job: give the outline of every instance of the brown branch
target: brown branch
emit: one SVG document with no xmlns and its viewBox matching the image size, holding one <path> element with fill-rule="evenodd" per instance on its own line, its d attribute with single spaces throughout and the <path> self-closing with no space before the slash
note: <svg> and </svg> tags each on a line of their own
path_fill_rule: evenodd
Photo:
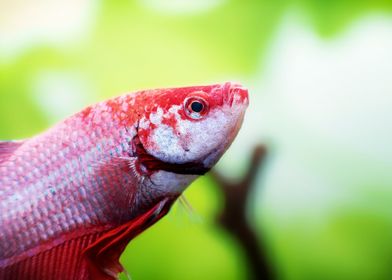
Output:
<svg viewBox="0 0 392 280">
<path fill-rule="evenodd" d="M 225 200 L 225 206 L 217 222 L 238 240 L 239 244 L 243 247 L 249 265 L 250 279 L 264 279 L 266 280 L 273 279 L 272 271 L 266 256 L 266 251 L 263 245 L 263 240 L 259 239 L 248 220 L 246 214 L 248 197 L 254 182 L 260 166 L 261 166 L 266 155 L 266 148 L 262 145 L 258 145 L 254 149 L 248 170 L 244 177 L 238 182 L 234 182 L 224 177 L 220 174 L 213 170 L 211 174 L 223 192 Z"/>
</svg>

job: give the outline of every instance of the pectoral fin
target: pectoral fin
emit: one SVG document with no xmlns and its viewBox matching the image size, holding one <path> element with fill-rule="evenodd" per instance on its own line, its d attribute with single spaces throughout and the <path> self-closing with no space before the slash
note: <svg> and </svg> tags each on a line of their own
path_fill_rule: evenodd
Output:
<svg viewBox="0 0 392 280">
<path fill-rule="evenodd" d="M 90 275 L 90 279 L 109 280 L 116 279 L 117 274 L 123 271 L 123 268 L 119 262 L 120 256 L 129 242 L 140 233 L 166 215 L 175 199 L 165 198 L 151 209 L 142 215 L 121 226 L 114 229 L 106 233 L 87 248 L 85 249 L 84 254 L 88 263 L 88 268 Z"/>
</svg>

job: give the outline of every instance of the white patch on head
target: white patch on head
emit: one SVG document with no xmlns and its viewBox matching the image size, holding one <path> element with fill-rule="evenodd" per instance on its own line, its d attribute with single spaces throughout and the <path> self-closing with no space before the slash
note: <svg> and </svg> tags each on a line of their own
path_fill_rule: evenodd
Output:
<svg viewBox="0 0 392 280">
<path fill-rule="evenodd" d="M 162 108 L 158 107 L 157 111 L 155 113 L 151 113 L 150 115 L 150 119 L 151 123 L 157 125 L 161 124 L 163 115 L 163 111 Z"/>
<path fill-rule="evenodd" d="M 173 115 L 177 122 L 181 121 L 182 119 L 181 115 L 179 114 L 179 110 L 181 110 L 184 108 L 180 105 L 174 105 L 169 108 L 169 110 L 164 115 L 165 118 L 169 118 L 170 119 Z M 185 132 L 180 130 L 180 127 L 175 128 L 180 131 L 178 132 L 181 133 L 185 133 Z"/>
<path fill-rule="evenodd" d="M 149 119 L 148 121 L 145 117 L 142 117 L 139 122 L 139 128 L 143 129 L 147 129 L 149 128 L 151 123 L 150 123 Z"/>
<path fill-rule="evenodd" d="M 180 116 L 178 112 L 181 108 L 182 110 L 182 106 L 180 105 L 174 105 L 170 107 L 168 111 L 169 112 L 164 115 L 166 115 L 170 113 L 175 115 L 177 119 L 181 117 Z"/>
<path fill-rule="evenodd" d="M 150 141 L 151 141 L 155 144 L 154 146 L 159 148 L 160 154 L 166 153 L 169 154 L 177 154 L 179 150 L 182 150 L 182 146 L 181 148 L 179 138 L 176 134 L 172 127 L 162 124 L 155 129 L 153 131 L 151 135 Z M 169 160 L 165 158 L 162 160 L 166 161 Z"/>
<path fill-rule="evenodd" d="M 175 114 L 177 121 L 177 127 L 174 129 L 169 126 L 161 124 L 151 132 L 149 140 L 154 148 L 149 152 L 156 157 L 166 162 L 177 163 L 182 163 L 202 160 L 206 167 L 212 166 L 227 148 L 233 139 L 246 107 L 246 104 L 236 103 L 234 106 L 224 105 L 210 111 L 206 117 L 198 121 L 194 121 L 186 119 L 182 119 L 178 112 L 183 106 L 172 106 L 164 116 L 170 117 L 170 115 Z"/>
</svg>

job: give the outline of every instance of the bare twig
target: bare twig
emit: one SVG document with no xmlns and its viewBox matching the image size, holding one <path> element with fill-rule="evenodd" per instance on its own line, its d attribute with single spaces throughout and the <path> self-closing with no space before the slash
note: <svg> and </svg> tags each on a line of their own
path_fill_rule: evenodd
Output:
<svg viewBox="0 0 392 280">
<path fill-rule="evenodd" d="M 250 190 L 254 183 L 257 173 L 265 158 L 266 152 L 266 148 L 262 145 L 258 145 L 254 149 L 248 170 L 244 177 L 238 182 L 232 182 L 215 171 L 212 171 L 211 174 L 222 190 L 225 198 L 225 206 L 218 220 L 219 224 L 235 237 L 243 248 L 249 264 L 250 275 L 252 279 L 273 279 L 271 268 L 266 257 L 266 251 L 263 245 L 263 240 L 257 238 L 256 234 L 246 217 L 247 201 Z"/>
</svg>

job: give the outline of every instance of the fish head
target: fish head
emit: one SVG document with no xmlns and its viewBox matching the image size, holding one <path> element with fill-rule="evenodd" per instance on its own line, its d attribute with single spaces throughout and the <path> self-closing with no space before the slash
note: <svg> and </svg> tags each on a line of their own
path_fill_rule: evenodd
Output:
<svg viewBox="0 0 392 280">
<path fill-rule="evenodd" d="M 134 140 L 135 152 L 140 166 L 139 170 L 144 170 L 157 185 L 161 185 L 173 192 L 180 192 L 193 180 L 199 175 L 206 173 L 217 162 L 233 141 L 239 130 L 249 101 L 247 89 L 236 83 L 226 82 L 227 83 L 201 86 L 151 90 L 140 92 L 138 98 L 143 105 L 139 107 L 139 118 L 136 136 Z"/>
</svg>

